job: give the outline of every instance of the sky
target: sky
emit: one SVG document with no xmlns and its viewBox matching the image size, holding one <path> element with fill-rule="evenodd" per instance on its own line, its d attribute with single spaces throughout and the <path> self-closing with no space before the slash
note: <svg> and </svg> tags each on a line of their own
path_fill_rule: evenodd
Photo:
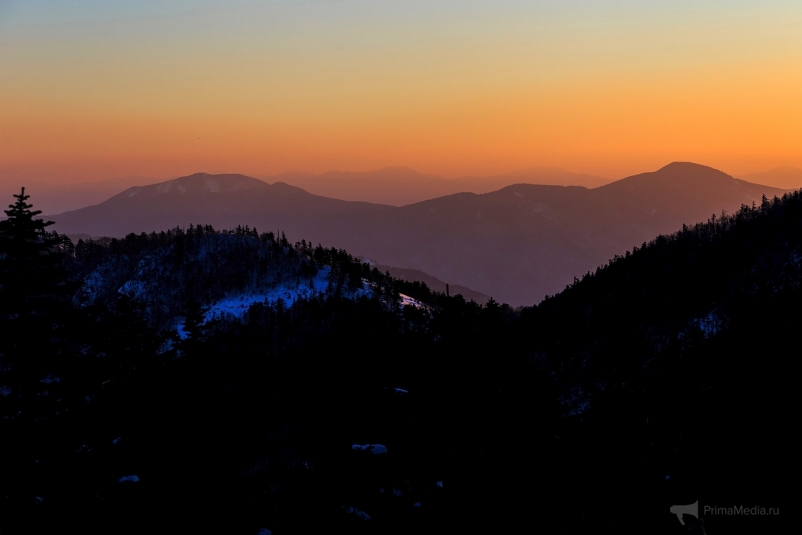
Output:
<svg viewBox="0 0 802 535">
<path fill-rule="evenodd" d="M 222 0 L 0 0 L 0 177 L 67 183 L 133 175 L 168 178 L 197 172 L 231 172 L 265 176 L 291 170 L 367 170 L 400 165 L 443 176 L 485 175 L 547 165 L 612 178 L 656 169 L 672 161 L 697 161 L 735 175 L 802 163 L 802 1 L 502 0 L 324 0 Z"/>
</svg>

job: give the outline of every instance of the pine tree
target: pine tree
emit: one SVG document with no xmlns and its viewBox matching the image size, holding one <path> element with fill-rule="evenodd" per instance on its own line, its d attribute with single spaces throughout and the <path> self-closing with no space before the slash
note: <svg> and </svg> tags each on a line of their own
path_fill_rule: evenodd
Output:
<svg viewBox="0 0 802 535">
<path fill-rule="evenodd" d="M 0 290 L 1 302 L 0 318 L 5 319 L 46 314 L 52 311 L 53 299 L 65 293 L 67 279 L 63 264 L 64 258 L 64 246 L 69 240 L 45 229 L 54 222 L 35 218 L 41 211 L 31 211 L 32 206 L 26 202 L 29 197 L 23 187 L 21 193 L 13 196 L 18 200 L 6 210 L 7 219 L 0 222 Z"/>
<path fill-rule="evenodd" d="M 192 351 L 196 349 L 199 344 L 199 341 L 202 335 L 203 325 L 207 308 L 202 306 L 201 304 L 193 299 L 190 299 L 186 306 L 184 322 L 182 326 L 186 336 L 182 344 L 183 351 Z"/>
<path fill-rule="evenodd" d="M 54 223 L 35 218 L 41 211 L 31 211 L 32 206 L 26 202 L 29 198 L 23 187 L 21 193 L 13 196 L 18 200 L 6 210 L 7 219 L 0 222 L 0 361 L 7 376 L 7 383 L 18 391 L 20 400 L 33 399 L 40 378 L 46 374 L 57 372 L 60 348 L 58 340 L 66 331 L 65 326 L 70 318 L 70 287 L 64 263 L 64 244 L 70 243 L 67 238 L 45 229 Z"/>
</svg>

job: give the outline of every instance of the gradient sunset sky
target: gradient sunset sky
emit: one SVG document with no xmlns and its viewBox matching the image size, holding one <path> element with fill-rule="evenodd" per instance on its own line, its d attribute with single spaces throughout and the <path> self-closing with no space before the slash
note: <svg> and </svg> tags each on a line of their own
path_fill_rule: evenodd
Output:
<svg viewBox="0 0 802 535">
<path fill-rule="evenodd" d="M 173 177 L 198 171 L 243 173 L 261 176 L 292 170 L 368 170 L 397 164 L 447 176 L 506 172 L 533 166 L 552 166 L 614 178 L 661 167 L 674 160 L 696 161 L 736 175 L 781 166 L 802 167 L 802 1 L 673 1 L 349 0 L 303 1 L 177 0 L 0 0 L 0 176 L 64 182 L 130 175 Z"/>
</svg>

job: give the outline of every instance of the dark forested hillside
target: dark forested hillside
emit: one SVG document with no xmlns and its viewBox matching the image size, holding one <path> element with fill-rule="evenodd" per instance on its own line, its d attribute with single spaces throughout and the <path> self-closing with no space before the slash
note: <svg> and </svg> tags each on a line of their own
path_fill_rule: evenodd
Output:
<svg viewBox="0 0 802 535">
<path fill-rule="evenodd" d="M 0 346 L 0 531 L 32 534 L 70 526 L 83 533 L 210 530 L 231 533 L 407 533 L 411 532 L 720 533 L 745 528 L 766 533 L 779 531 L 776 518 L 685 517 L 684 527 L 668 509 L 674 504 L 778 507 L 789 468 L 790 377 L 802 312 L 802 196 L 798 192 L 658 238 L 618 257 L 536 306 L 517 310 L 491 300 L 483 305 L 384 275 L 344 252 L 242 227 L 221 233 L 206 225 L 110 240 L 72 242 L 48 230 L 23 201 L 0 226 L 0 291 L 3 303 Z"/>
<path fill-rule="evenodd" d="M 789 421 L 793 421 L 790 376 L 799 341 L 802 294 L 802 195 L 797 192 L 741 210 L 720 220 L 716 218 L 642 245 L 590 273 L 561 293 L 524 312 L 520 325 L 533 342 L 529 355 L 561 385 L 564 412 L 582 456 L 594 478 L 601 502 L 612 508 L 624 496 L 647 510 L 652 506 L 667 508 L 671 503 L 730 504 L 779 504 L 783 494 L 780 482 L 788 468 Z M 706 518 L 708 531 L 750 527 L 778 529 L 778 524 Z"/>
<path fill-rule="evenodd" d="M 160 330 L 175 327 L 191 304 L 210 307 L 211 316 L 242 316 L 250 303 L 276 302 L 281 298 L 288 306 L 298 298 L 322 295 L 370 296 L 379 297 L 397 295 L 399 288 L 431 300 L 431 293 L 424 285 L 395 280 L 360 262 L 343 251 L 313 246 L 304 240 L 291 245 L 283 234 L 279 237 L 244 227 L 218 232 L 212 226 L 191 225 L 185 232 L 181 227 L 158 233 L 130 235 L 124 239 L 78 240 L 71 266 L 74 277 L 82 282 L 74 297 L 75 304 L 82 308 L 127 299 L 146 307 L 145 312 L 151 324 Z"/>
<path fill-rule="evenodd" d="M 318 196 L 278 181 L 272 185 L 245 176 L 197 174 L 149 186 L 132 188 L 97 205 L 51 217 L 59 233 L 122 237 L 130 233 L 151 232 L 200 222 L 228 229 L 240 224 L 278 232 L 283 231 L 297 239 L 311 238 L 327 247 L 345 248 L 352 254 L 368 257 L 379 264 L 419 270 L 453 285 L 458 284 L 515 306 L 529 306 L 564 288 L 572 278 L 657 235 L 673 232 L 685 224 L 692 224 L 761 199 L 761 195 L 782 195 L 784 190 L 743 182 L 710 167 L 677 161 L 653 172 L 636 175 L 596 188 L 516 184 L 486 194 L 459 193 L 399 207 L 340 200 Z"/>
</svg>

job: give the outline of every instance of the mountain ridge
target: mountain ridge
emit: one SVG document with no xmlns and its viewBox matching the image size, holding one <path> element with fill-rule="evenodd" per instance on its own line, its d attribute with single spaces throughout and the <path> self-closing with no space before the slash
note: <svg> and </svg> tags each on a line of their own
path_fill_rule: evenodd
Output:
<svg viewBox="0 0 802 535">
<path fill-rule="evenodd" d="M 220 191 L 212 191 L 207 182 L 217 175 L 192 175 L 140 189 L 135 196 L 125 192 L 96 206 L 52 216 L 60 233 L 119 236 L 194 224 L 210 224 L 217 228 L 230 228 L 240 224 L 272 231 L 283 231 L 294 240 L 308 239 L 329 246 L 341 247 L 385 265 L 418 270 L 515 305 L 532 304 L 564 287 L 575 277 L 657 235 L 674 232 L 684 224 L 692 224 L 761 200 L 762 194 L 771 197 L 783 194 L 785 190 L 743 182 L 712 168 L 691 163 L 673 163 L 651 173 L 637 174 L 596 189 L 573 186 L 517 184 L 484 194 L 457 193 L 399 207 L 323 197 L 278 181 L 272 185 L 243 175 L 226 175 Z M 253 186 L 249 189 L 232 189 L 243 182 Z"/>
</svg>

